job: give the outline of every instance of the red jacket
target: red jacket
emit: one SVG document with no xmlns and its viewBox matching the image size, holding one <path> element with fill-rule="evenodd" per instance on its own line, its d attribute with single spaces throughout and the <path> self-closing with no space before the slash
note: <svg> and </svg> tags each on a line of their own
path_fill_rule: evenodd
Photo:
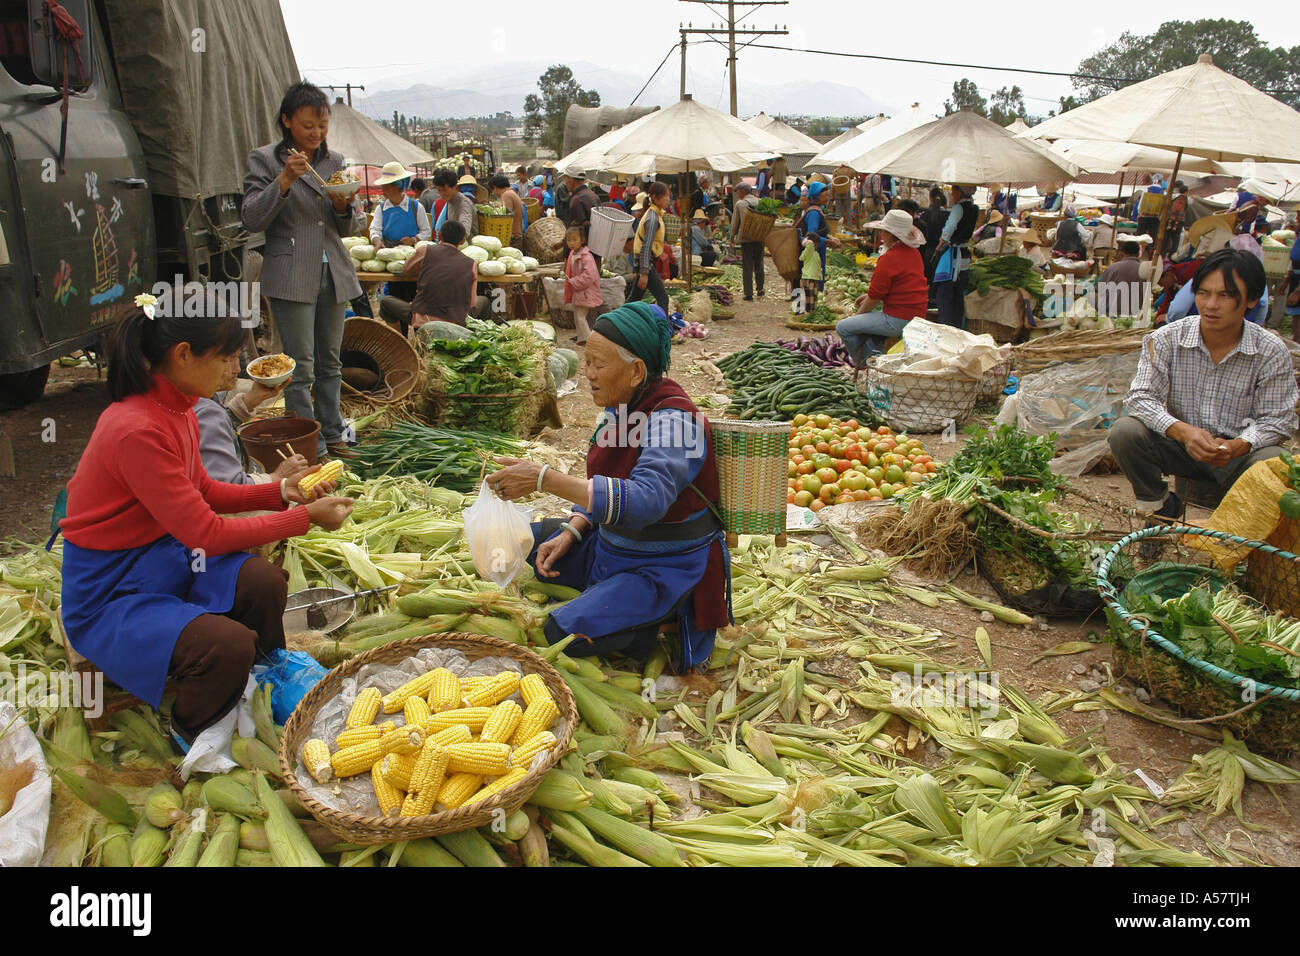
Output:
<svg viewBox="0 0 1300 956">
<path fill-rule="evenodd" d="M 918 317 L 926 318 L 928 290 L 922 257 L 919 250 L 898 242 L 878 259 L 868 291 L 870 298 L 882 301 L 882 312 L 894 318 L 908 320 Z"/>
<path fill-rule="evenodd" d="M 61 522 L 62 533 L 76 546 L 101 551 L 127 550 L 149 544 L 170 533 L 188 549 L 200 549 L 212 556 L 246 549 L 306 532 L 311 524 L 305 508 L 284 509 L 279 484 L 235 485 L 210 480 L 200 458 L 198 428 L 192 408 L 197 399 L 183 393 L 165 377 L 156 374 L 151 391 L 113 403 L 101 414 L 68 487 L 67 515 Z M 273 515 L 227 519 L 220 515 L 245 511 L 275 511 Z"/>
<path fill-rule="evenodd" d="M 603 298 L 600 288 L 600 275 L 591 252 L 585 245 L 570 253 L 565 263 L 565 282 L 564 303 L 580 307 L 595 308 L 602 304 Z"/>
</svg>

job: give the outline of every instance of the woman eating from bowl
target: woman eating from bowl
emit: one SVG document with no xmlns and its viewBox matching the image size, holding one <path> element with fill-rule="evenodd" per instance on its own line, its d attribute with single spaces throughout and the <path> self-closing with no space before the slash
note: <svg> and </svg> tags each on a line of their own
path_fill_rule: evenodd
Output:
<svg viewBox="0 0 1300 956">
<path fill-rule="evenodd" d="M 60 529 L 65 538 L 63 555 L 62 616 L 70 644 L 122 688 L 158 708 L 166 688 L 176 692 L 171 729 L 184 748 L 240 702 L 254 660 L 284 646 L 282 616 L 286 603 L 287 573 L 246 550 L 307 532 L 312 525 L 336 530 L 351 513 L 352 499 L 327 496 L 334 484 L 324 481 L 308 495 L 298 488 L 305 471 L 275 483 L 236 485 L 213 481 L 201 463 L 199 437 L 193 406 L 221 386 L 246 337 L 239 318 L 153 316 L 153 306 L 143 296 L 145 309 L 126 315 L 115 329 L 109 346 L 108 389 L 112 402 L 99 418 L 68 487 L 67 514 Z M 273 512 L 257 517 L 230 518 L 222 516 L 247 511 Z"/>
<path fill-rule="evenodd" d="M 304 81 L 288 89 L 276 118 L 281 140 L 249 153 L 242 209 L 243 225 L 248 231 L 266 233 L 260 288 L 267 297 L 286 352 L 297 362 L 294 377 L 284 396 L 288 411 L 320 423 L 317 456 L 351 457 L 339 405 L 342 382 L 340 356 L 346 302 L 362 295 L 352 260 L 340 237 L 359 234 L 366 220 L 353 197 L 327 193 L 308 167 L 326 181 L 345 165 L 342 154 L 328 150 L 329 103 L 323 91 Z"/>
<path fill-rule="evenodd" d="M 539 578 L 579 589 L 584 593 L 552 613 L 544 628 L 551 644 L 572 634 L 579 636 L 566 648 L 569 655 L 616 654 L 644 660 L 654 649 L 661 623 L 677 620 L 680 638 L 671 655 L 681 671 L 707 664 L 717 629 L 731 623 L 728 592 L 729 562 L 718 508 L 719 482 L 709 424 L 676 382 L 664 376 L 669 364 L 671 333 L 666 320 L 650 305 L 636 301 L 599 317 L 586 344 L 586 373 L 594 403 L 606 411 L 589 445 L 585 478 L 576 477 L 512 457 L 496 459 L 506 467 L 488 477 L 489 489 L 509 500 L 542 491 L 576 503 L 567 519 L 548 519 L 533 525 L 535 547 L 529 559 Z"/>
</svg>

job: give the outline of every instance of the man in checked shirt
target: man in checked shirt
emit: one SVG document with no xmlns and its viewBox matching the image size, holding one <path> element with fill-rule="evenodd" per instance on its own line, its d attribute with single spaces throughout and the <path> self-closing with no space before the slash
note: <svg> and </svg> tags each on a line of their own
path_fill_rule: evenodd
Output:
<svg viewBox="0 0 1300 956">
<path fill-rule="evenodd" d="M 1168 488 L 1164 476 L 1172 475 L 1214 482 L 1225 490 L 1253 463 L 1277 456 L 1297 429 L 1297 383 L 1289 350 L 1277 336 L 1243 318 L 1265 292 L 1266 276 L 1259 258 L 1229 247 L 1210 255 L 1192 277 L 1198 314 L 1170 323 L 1145 338 L 1137 371 L 1126 398 L 1126 414 L 1108 432 L 1111 451 L 1133 487 L 1138 508 L 1164 518 L 1181 518 L 1183 503 Z"/>
</svg>

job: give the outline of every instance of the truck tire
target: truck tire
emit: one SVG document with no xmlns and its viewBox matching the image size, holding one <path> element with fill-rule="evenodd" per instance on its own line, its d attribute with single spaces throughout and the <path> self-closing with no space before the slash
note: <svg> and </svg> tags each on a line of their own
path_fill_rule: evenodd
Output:
<svg viewBox="0 0 1300 956">
<path fill-rule="evenodd" d="M 36 401 L 42 396 L 50 374 L 51 365 L 47 364 L 27 372 L 0 375 L 0 410 L 6 411 L 21 408 Z"/>
</svg>

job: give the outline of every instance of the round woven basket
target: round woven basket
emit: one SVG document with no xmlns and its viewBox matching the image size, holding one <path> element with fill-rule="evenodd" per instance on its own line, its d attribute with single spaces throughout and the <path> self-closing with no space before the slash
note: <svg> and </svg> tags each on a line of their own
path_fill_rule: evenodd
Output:
<svg viewBox="0 0 1300 956">
<path fill-rule="evenodd" d="M 746 209 L 742 216 L 739 231 L 739 239 L 746 242 L 763 242 L 771 231 L 776 222 L 776 217 L 759 213 L 752 209 Z"/>
<path fill-rule="evenodd" d="M 992 401 L 1002 394 L 1007 385 L 1011 371 L 1012 363 L 1010 357 L 988 369 L 980 380 L 980 385 L 976 401 L 981 402 Z"/>
<path fill-rule="evenodd" d="M 563 261 L 566 255 L 563 244 L 566 227 L 562 221 L 554 217 L 544 217 L 528 226 L 524 239 L 525 252 L 543 265 Z M 558 251 L 554 248 L 558 243 L 561 247 Z"/>
<path fill-rule="evenodd" d="M 286 723 L 279 752 L 280 769 L 289 789 L 315 819 L 343 840 L 363 845 L 377 845 L 473 829 L 493 822 L 499 809 L 508 815 L 521 807 L 567 749 L 578 719 L 575 701 L 567 684 L 549 663 L 522 647 L 490 636 L 454 633 L 422 636 L 398 641 L 364 653 L 333 669 L 304 697 Z M 556 745 L 543 763 L 517 784 L 468 806 L 417 817 L 378 817 L 331 809 L 310 796 L 297 778 L 298 755 L 308 739 L 319 708 L 341 692 L 342 681 L 369 663 L 397 664 L 427 647 L 458 650 L 474 661 L 484 657 L 507 657 L 519 663 L 524 675 L 539 673 L 560 710 L 565 723 Z"/>
<path fill-rule="evenodd" d="M 1011 344 L 1019 337 L 1021 330 L 998 322 L 971 318 L 967 316 L 967 331 L 973 335 L 989 334 L 998 345 Z"/>
<path fill-rule="evenodd" d="M 522 200 L 526 215 L 526 221 L 530 225 L 542 218 L 542 210 L 540 201 L 534 198 L 529 197 Z"/>
<path fill-rule="evenodd" d="M 885 423 L 896 430 L 923 432 L 937 432 L 952 424 L 959 425 L 971 414 L 981 386 L 981 379 L 925 375 L 893 370 L 901 356 L 880 356 L 870 360 L 865 383 L 868 399 Z"/>
<path fill-rule="evenodd" d="M 383 388 L 373 392 L 362 392 L 343 382 L 342 387 L 345 393 L 383 404 L 400 401 L 408 396 L 416 386 L 421 372 L 420 362 L 413 346 L 399 333 L 382 321 L 354 316 L 345 322 L 341 347 L 342 352 L 351 351 L 360 352 L 374 360 L 380 372 Z"/>
</svg>

